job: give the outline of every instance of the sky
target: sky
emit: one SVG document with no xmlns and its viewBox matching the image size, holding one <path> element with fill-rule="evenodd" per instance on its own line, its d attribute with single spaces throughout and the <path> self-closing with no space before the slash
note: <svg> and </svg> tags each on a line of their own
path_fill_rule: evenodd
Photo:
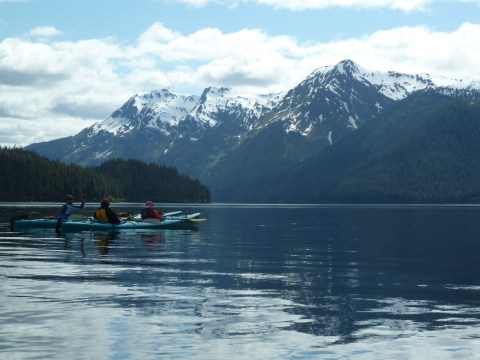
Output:
<svg viewBox="0 0 480 360">
<path fill-rule="evenodd" d="M 411 74 L 426 73 L 458 79 L 480 81 L 480 0 L 0 0 L 0 146 L 21 146 L 73 135 L 92 124 L 106 119 L 134 95 L 168 88 L 180 94 L 199 95 L 208 86 L 227 86 L 245 94 L 262 94 L 286 91 L 296 86 L 316 69 L 350 59 L 365 69 L 375 71 L 397 71 Z"/>
</svg>

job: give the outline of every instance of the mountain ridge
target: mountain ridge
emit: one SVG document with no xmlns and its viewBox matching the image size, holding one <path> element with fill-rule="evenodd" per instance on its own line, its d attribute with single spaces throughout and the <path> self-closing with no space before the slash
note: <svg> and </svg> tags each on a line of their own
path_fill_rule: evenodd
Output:
<svg viewBox="0 0 480 360">
<path fill-rule="evenodd" d="M 333 146 L 349 137 L 367 124 L 381 117 L 410 96 L 424 92 L 433 92 L 448 97 L 478 99 L 480 91 L 480 84 L 425 75 L 411 75 L 391 71 L 387 72 L 366 71 L 351 60 L 345 60 L 335 65 L 317 69 L 295 87 L 285 92 L 273 94 L 245 96 L 230 88 L 207 87 L 200 95 L 180 95 L 168 89 L 133 96 L 108 118 L 70 137 L 30 145 L 26 147 L 50 158 L 85 165 L 95 165 L 112 158 L 132 158 L 175 167 L 183 173 L 200 180 L 210 188 L 214 200 L 242 201 L 242 193 L 235 193 L 236 189 L 246 189 L 250 180 L 249 199 L 265 199 L 261 194 L 272 192 L 271 199 L 275 199 L 274 189 L 278 189 L 279 178 Z M 239 184 L 235 188 L 224 184 Z"/>
</svg>

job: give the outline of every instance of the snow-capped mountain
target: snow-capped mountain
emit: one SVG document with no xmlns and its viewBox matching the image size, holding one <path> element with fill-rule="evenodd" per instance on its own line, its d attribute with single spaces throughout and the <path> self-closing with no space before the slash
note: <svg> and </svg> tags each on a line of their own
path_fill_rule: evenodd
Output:
<svg viewBox="0 0 480 360">
<path fill-rule="evenodd" d="M 330 144 L 352 130 L 355 130 L 387 108 L 394 102 L 394 98 L 386 96 L 380 89 L 378 85 L 369 81 L 365 73 L 360 70 L 358 66 L 348 59 L 332 67 L 326 67 L 316 70 L 297 86 L 285 95 L 269 121 L 282 121 L 285 132 L 297 132 L 305 136 L 315 137 L 328 139 Z M 395 98 L 400 98 L 399 92 L 403 91 L 403 87 L 398 87 L 397 93 L 393 94 Z"/>
<path fill-rule="evenodd" d="M 110 158 L 134 158 L 176 167 L 182 172 L 208 182 L 215 176 L 215 181 L 226 181 L 228 177 L 238 177 L 242 169 L 229 169 L 227 174 L 219 175 L 219 167 L 228 168 L 229 164 L 261 160 L 268 166 L 277 154 L 283 154 L 275 166 L 282 166 L 282 162 L 291 154 L 295 154 L 289 166 L 326 147 L 333 146 L 340 140 L 386 112 L 404 99 L 423 91 L 433 91 L 439 94 L 458 97 L 479 98 L 480 84 L 476 83 L 431 76 L 426 74 L 404 74 L 396 72 L 374 72 L 365 70 L 350 60 L 345 60 L 335 65 L 317 69 L 291 90 L 279 94 L 251 95 L 239 94 L 235 89 L 208 87 L 199 95 L 182 95 L 168 89 L 133 96 L 107 119 L 83 130 L 74 136 L 43 143 L 33 144 L 27 147 L 47 157 L 85 165 L 98 164 Z"/>
<path fill-rule="evenodd" d="M 143 127 L 158 131 L 167 135 L 169 134 L 169 129 L 178 125 L 182 119 L 189 115 L 198 103 L 199 96 L 189 96 L 179 95 L 167 89 L 159 91 L 152 91 L 151 93 L 142 95 L 135 95 L 128 100 L 121 108 L 117 110 L 107 119 L 100 123 L 94 124 L 92 128 L 97 132 L 106 131 L 120 137 Z"/>
<path fill-rule="evenodd" d="M 145 128 L 169 136 L 176 132 L 176 128 L 180 127 L 186 119 L 198 123 L 198 128 L 215 127 L 224 121 L 239 120 L 238 125 L 246 130 L 250 129 L 258 120 L 262 114 L 273 108 L 281 97 L 281 94 L 244 96 L 235 93 L 229 88 L 218 88 L 210 87 L 205 89 L 200 96 L 178 94 L 168 89 L 157 91 L 142 95 L 135 95 L 107 119 L 102 122 L 93 125 L 92 128 L 95 132 L 106 131 L 114 135 L 122 137 Z"/>
<path fill-rule="evenodd" d="M 245 96 L 235 93 L 232 89 L 210 87 L 205 89 L 201 95 L 182 95 L 168 89 L 133 96 L 120 108 L 113 112 L 110 117 L 85 129 L 75 136 L 43 143 L 35 144 L 26 147 L 49 157 L 58 158 L 58 154 L 67 161 L 76 162 L 84 165 L 100 163 L 111 157 L 130 157 L 153 161 L 164 161 L 160 157 L 176 151 L 175 149 L 203 139 L 208 139 L 212 137 L 233 138 L 252 129 L 262 115 L 272 109 L 281 98 L 282 94 Z M 169 158 L 167 162 L 177 162 Z"/>
<path fill-rule="evenodd" d="M 462 92 L 466 94 L 471 94 L 480 91 L 480 83 L 468 83 L 439 77 L 436 83 L 429 74 L 417 75 L 412 75 L 395 72 L 370 72 L 362 68 L 350 60 L 345 60 L 333 66 L 323 67 L 313 72 L 297 86 L 286 94 L 274 111 L 269 120 L 282 122 L 285 132 L 297 132 L 305 136 L 326 138 L 331 144 L 351 131 L 355 130 L 390 107 L 395 102 L 402 99 L 415 92 L 430 89 L 435 89 L 450 96 L 455 92 Z"/>
<path fill-rule="evenodd" d="M 472 90 L 478 89 L 478 84 L 440 78 L 435 82 L 429 74 L 413 75 L 391 72 L 369 72 L 348 59 L 333 66 L 319 68 L 310 74 L 306 79 L 293 89 L 284 93 L 261 95 L 242 95 L 229 88 L 206 88 L 201 95 L 186 95 L 178 94 L 169 89 L 134 96 L 107 119 L 92 126 L 90 136 L 94 136 L 103 130 L 118 137 L 126 137 L 135 133 L 143 133 L 147 130 L 165 137 L 184 137 L 196 141 L 211 129 L 229 124 L 235 130 L 228 136 L 238 136 L 273 121 L 282 121 L 285 132 L 296 132 L 302 135 L 327 139 L 330 144 L 350 130 L 354 130 L 377 115 L 395 101 L 402 99 L 414 92 L 430 88 L 442 88 L 444 92 L 451 92 L 455 89 Z M 183 128 L 185 122 L 193 132 L 191 137 L 179 130 Z"/>
</svg>

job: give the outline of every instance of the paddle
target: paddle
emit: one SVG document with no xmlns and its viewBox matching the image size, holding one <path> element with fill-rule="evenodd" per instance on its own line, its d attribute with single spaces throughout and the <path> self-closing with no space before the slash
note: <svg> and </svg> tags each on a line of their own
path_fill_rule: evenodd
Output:
<svg viewBox="0 0 480 360">
<path fill-rule="evenodd" d="M 167 212 L 163 214 L 165 218 L 166 217 L 182 214 L 181 213 L 183 212 L 181 211 L 174 211 L 172 212 Z"/>
<path fill-rule="evenodd" d="M 206 218 L 192 218 L 187 220 L 190 220 L 188 221 L 197 222 L 203 222 L 207 220 Z"/>
<path fill-rule="evenodd" d="M 165 218 L 170 217 L 177 215 L 179 215 L 183 212 L 181 211 L 172 211 L 174 212 L 169 212 L 163 213 L 163 217 Z M 141 218 L 141 214 L 135 214 L 133 220 L 138 221 L 143 221 L 145 220 Z"/>
</svg>

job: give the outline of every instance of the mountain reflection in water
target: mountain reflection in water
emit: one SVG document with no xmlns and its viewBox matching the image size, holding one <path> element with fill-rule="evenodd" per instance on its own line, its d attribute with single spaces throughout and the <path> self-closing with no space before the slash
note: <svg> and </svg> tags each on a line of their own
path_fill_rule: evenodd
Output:
<svg viewBox="0 0 480 360">
<path fill-rule="evenodd" d="M 334 359 L 422 359 L 479 358 L 480 261 L 480 208 L 473 206 L 269 206 L 189 205 L 208 219 L 195 230 L 122 231 L 115 233 L 89 232 L 57 234 L 53 231 L 10 232 L 8 218 L 26 209 L 3 204 L 0 208 L 0 274 L 2 278 L 0 317 L 0 358 L 100 358 L 279 359 L 323 358 Z M 42 215 L 56 214 L 57 207 L 28 205 L 32 211 Z"/>
</svg>

